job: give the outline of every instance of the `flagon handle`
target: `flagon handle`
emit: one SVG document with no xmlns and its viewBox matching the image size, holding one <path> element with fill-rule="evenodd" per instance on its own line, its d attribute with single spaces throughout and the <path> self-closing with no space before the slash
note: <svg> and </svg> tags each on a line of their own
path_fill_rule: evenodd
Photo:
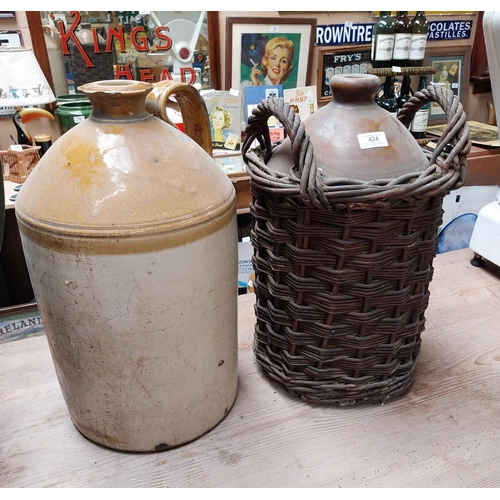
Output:
<svg viewBox="0 0 500 500">
<path fill-rule="evenodd" d="M 186 134 L 207 152 L 211 157 L 212 153 L 212 143 L 208 113 L 206 107 L 205 102 L 195 87 L 186 83 L 169 80 L 153 83 L 153 89 L 148 95 L 146 99 L 146 110 L 150 113 L 173 126 L 175 126 L 169 118 L 167 112 L 168 103 L 170 96 L 174 96 L 179 105 Z"/>
</svg>

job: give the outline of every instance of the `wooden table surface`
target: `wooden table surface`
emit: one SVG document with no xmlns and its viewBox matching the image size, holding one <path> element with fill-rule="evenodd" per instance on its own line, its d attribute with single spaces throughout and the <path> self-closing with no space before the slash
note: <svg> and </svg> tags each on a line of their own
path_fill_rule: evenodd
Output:
<svg viewBox="0 0 500 500">
<path fill-rule="evenodd" d="M 0 345 L 0 453 L 1 487 L 387 487 L 500 487 L 500 269 L 490 263 L 484 268 L 475 268 L 468 264 L 473 252 L 467 249 L 438 255 L 434 261 L 435 271 L 419 363 L 414 383 L 407 395 L 382 405 L 365 405 L 343 408 L 336 405 L 313 406 L 293 397 L 263 376 L 252 352 L 254 294 L 239 297 L 239 392 L 232 410 L 216 428 L 193 442 L 169 451 L 141 454 L 117 452 L 92 443 L 80 434 L 72 424 L 59 388 L 45 336 L 24 339 Z"/>
</svg>

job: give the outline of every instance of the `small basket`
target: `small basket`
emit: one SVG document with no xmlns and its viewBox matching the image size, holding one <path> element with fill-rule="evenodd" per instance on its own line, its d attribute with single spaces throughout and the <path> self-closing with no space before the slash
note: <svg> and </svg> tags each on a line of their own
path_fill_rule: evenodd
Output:
<svg viewBox="0 0 500 500">
<path fill-rule="evenodd" d="M 2 166 L 4 180 L 9 180 L 16 183 L 24 183 L 29 175 L 40 159 L 39 151 L 41 147 L 39 146 L 34 146 L 22 145 L 22 151 L 4 150 L 0 151 L 0 162 Z"/>
<path fill-rule="evenodd" d="M 99 44 L 99 52 L 95 52 L 94 44 L 82 43 L 80 44 L 85 52 L 90 58 L 93 66 L 89 67 L 86 60 L 74 42 L 71 39 L 68 44 L 71 61 L 71 65 L 75 87 L 77 88 L 84 84 L 104 80 L 111 80 L 115 78 L 114 69 L 114 60 L 112 52 L 106 52 L 102 43 Z"/>
<path fill-rule="evenodd" d="M 337 403 L 343 406 L 368 401 L 381 403 L 407 391 L 414 377 L 429 298 L 429 287 L 433 274 L 432 262 L 437 250 L 437 230 L 442 219 L 442 199 L 451 190 L 464 185 L 466 173 L 466 155 L 470 149 L 469 130 L 463 108 L 451 91 L 435 86 L 431 86 L 412 97 L 402 110 L 398 118 L 405 125 L 409 124 L 418 109 L 429 102 L 437 102 L 447 114 L 449 124 L 434 150 L 422 148 L 430 164 L 426 170 L 375 182 L 325 177 L 316 165 L 311 142 L 300 119 L 282 99 L 269 98 L 261 102 L 250 117 L 242 150 L 251 180 L 253 227 L 252 232 L 256 322 L 253 350 L 266 376 L 282 385 L 291 393 L 310 403 Z M 265 165 L 278 146 L 270 142 L 267 121 L 272 114 L 283 124 L 291 142 L 293 159 L 289 175 L 276 172 Z M 256 138 L 260 147 L 248 150 Z M 453 150 L 448 154 L 443 151 L 450 143 Z"/>
</svg>

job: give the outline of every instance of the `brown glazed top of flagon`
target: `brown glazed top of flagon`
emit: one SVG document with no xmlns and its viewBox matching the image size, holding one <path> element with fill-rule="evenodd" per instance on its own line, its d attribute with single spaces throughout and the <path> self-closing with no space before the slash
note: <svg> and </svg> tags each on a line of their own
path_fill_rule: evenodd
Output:
<svg viewBox="0 0 500 500">
<path fill-rule="evenodd" d="M 30 238 L 37 238 L 41 245 L 49 246 L 57 243 L 61 251 L 74 251 L 74 239 L 87 239 L 88 250 L 101 253 L 136 252 L 149 246 L 178 246 L 203 237 L 225 227 L 235 214 L 235 193 L 231 181 L 209 155 L 188 136 L 146 111 L 145 100 L 152 88 L 152 84 L 117 80 L 89 83 L 78 88 L 88 96 L 93 108 L 91 116 L 68 131 L 52 145 L 27 179 L 16 201 L 16 211 L 21 231 L 30 233 Z M 135 239 L 133 246 L 122 242 Z"/>
<path fill-rule="evenodd" d="M 153 90 L 153 85 L 145 82 L 120 80 L 105 80 L 103 81 L 88 83 L 81 86 L 78 89 L 87 96 L 92 105 L 92 118 L 100 120 L 129 119 L 144 119 L 149 117 L 145 107 L 145 102 L 146 96 Z"/>
</svg>

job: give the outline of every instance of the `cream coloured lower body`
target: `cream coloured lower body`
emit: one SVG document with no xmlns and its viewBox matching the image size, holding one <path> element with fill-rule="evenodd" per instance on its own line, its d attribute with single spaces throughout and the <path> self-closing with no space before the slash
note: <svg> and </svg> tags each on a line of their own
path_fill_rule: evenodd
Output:
<svg viewBox="0 0 500 500">
<path fill-rule="evenodd" d="M 235 218 L 231 225 L 199 240 L 177 247 L 149 253 L 120 255 L 95 255 L 58 252 L 36 244 L 23 236 L 23 245 L 36 298 L 38 303 L 62 392 L 74 424 L 87 437 L 105 446 L 127 451 L 150 451 L 166 449 L 195 439 L 217 425 L 230 410 L 237 393 L 237 240 Z"/>
</svg>

